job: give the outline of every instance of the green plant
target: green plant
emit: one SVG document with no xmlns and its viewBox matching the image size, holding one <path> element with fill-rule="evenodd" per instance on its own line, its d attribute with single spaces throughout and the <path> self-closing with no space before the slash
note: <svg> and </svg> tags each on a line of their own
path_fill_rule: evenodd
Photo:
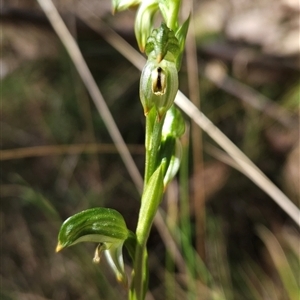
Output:
<svg viewBox="0 0 300 300">
<path fill-rule="evenodd" d="M 133 272 L 129 294 L 129 299 L 141 300 L 145 298 L 148 284 L 147 241 L 153 221 L 167 185 L 177 173 L 180 164 L 181 150 L 180 138 L 185 131 L 185 124 L 180 112 L 173 104 L 178 90 L 178 72 L 180 68 L 187 31 L 189 23 L 189 17 L 180 27 L 178 21 L 178 14 L 180 6 L 180 1 L 165 0 L 127 1 L 113 1 L 114 11 L 124 10 L 133 5 L 140 4 L 135 23 L 135 33 L 140 50 L 146 53 L 148 60 L 142 72 L 140 82 L 140 98 L 146 119 L 146 128 L 145 145 L 146 153 L 145 164 L 144 185 L 137 227 L 135 234 L 127 229 L 124 219 L 117 211 L 107 208 L 92 208 L 81 212 L 70 217 L 62 224 L 58 238 L 57 251 L 80 242 L 86 241 L 99 243 L 96 249 L 94 261 L 99 263 L 101 253 L 104 252 L 112 269 L 115 273 L 118 281 L 127 287 L 128 281 L 125 273 L 122 252 L 123 244 L 126 247 L 133 261 Z M 154 16 L 159 10 L 164 20 L 159 28 L 153 29 Z"/>
</svg>

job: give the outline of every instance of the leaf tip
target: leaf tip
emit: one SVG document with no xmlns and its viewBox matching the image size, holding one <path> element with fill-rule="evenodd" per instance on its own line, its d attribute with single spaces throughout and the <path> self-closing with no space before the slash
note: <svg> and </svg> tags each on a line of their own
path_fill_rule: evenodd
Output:
<svg viewBox="0 0 300 300">
<path fill-rule="evenodd" d="M 159 53 L 157 56 L 156 61 L 157 59 L 157 63 L 160 63 L 163 59 L 164 57 L 162 53 Z"/>
<path fill-rule="evenodd" d="M 63 245 L 58 242 L 57 246 L 56 247 L 55 252 L 57 253 L 63 249 L 65 247 L 61 246 Z"/>
</svg>

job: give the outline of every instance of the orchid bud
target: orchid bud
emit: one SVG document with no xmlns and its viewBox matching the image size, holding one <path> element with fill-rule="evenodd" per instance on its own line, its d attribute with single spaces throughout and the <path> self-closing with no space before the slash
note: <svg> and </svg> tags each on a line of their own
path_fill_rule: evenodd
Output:
<svg viewBox="0 0 300 300">
<path fill-rule="evenodd" d="M 125 10 L 131 7 L 139 5 L 141 2 L 141 0 L 114 0 L 112 1 L 113 9 L 113 13 Z"/>
<path fill-rule="evenodd" d="M 162 15 L 165 21 L 169 28 L 174 29 L 178 26 L 177 22 L 179 9 L 180 8 L 181 0 L 163 0 L 159 1 L 159 7 Z"/>
<path fill-rule="evenodd" d="M 155 106 L 158 114 L 160 118 L 163 117 L 168 110 L 174 102 L 178 89 L 178 75 L 175 63 L 165 60 L 158 63 L 156 60 L 148 59 L 148 60 L 142 72 L 140 82 L 140 97 L 144 110 L 144 114 L 147 115 L 151 108 Z"/>
<path fill-rule="evenodd" d="M 140 51 L 144 53 L 147 41 L 147 40 L 151 33 L 151 31 L 153 27 L 153 19 L 155 14 L 158 10 L 158 5 L 157 0 L 144 0 L 140 6 L 137 13 L 135 21 L 135 26 L 134 28 L 136 37 Z"/>
</svg>

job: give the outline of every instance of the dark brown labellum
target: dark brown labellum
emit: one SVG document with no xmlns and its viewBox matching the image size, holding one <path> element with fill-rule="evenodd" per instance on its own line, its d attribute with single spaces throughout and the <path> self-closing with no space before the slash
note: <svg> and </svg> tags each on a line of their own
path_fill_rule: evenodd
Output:
<svg viewBox="0 0 300 300">
<path fill-rule="evenodd" d="M 162 95 L 165 93 L 166 89 L 166 76 L 164 70 L 160 67 L 158 67 L 152 71 L 152 90 L 155 95 Z"/>
</svg>

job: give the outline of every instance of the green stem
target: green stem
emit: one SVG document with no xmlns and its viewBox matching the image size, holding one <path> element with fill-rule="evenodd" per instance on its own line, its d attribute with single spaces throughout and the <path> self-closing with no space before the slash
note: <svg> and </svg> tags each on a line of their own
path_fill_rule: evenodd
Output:
<svg viewBox="0 0 300 300">
<path fill-rule="evenodd" d="M 159 118 L 155 107 L 153 107 L 146 117 L 146 128 L 145 145 L 146 151 L 145 164 L 144 187 L 141 203 L 140 213 L 136 231 L 137 244 L 135 249 L 134 270 L 133 286 L 129 298 L 131 300 L 142 300 L 144 299 L 148 283 L 148 268 L 147 264 L 148 262 L 146 245 L 151 228 L 153 220 L 163 192 L 163 179 L 161 169 L 156 172 L 157 177 L 153 174 L 156 170 L 157 164 L 157 155 L 161 142 L 162 127 L 165 117 Z"/>
<path fill-rule="evenodd" d="M 148 277 L 147 254 L 146 245 L 153 221 L 154 218 L 162 197 L 164 188 L 163 181 L 163 174 L 162 170 L 165 168 L 165 164 L 163 162 L 154 172 L 146 185 L 142 198 L 141 205 L 137 227 L 136 232 L 137 243 L 136 247 L 134 265 L 134 279 L 132 289 L 133 287 L 132 293 L 133 297 L 130 299 L 139 300 L 143 300 L 144 298 L 148 283 Z"/>
<path fill-rule="evenodd" d="M 146 123 L 145 142 L 145 163 L 144 182 L 144 191 L 146 187 L 146 185 L 150 177 L 149 175 L 150 169 L 149 171 L 150 164 L 149 159 L 150 161 L 151 154 L 150 156 L 152 140 L 153 122 L 154 119 L 153 114 L 154 108 L 152 108 L 152 109 L 146 117 Z"/>
<path fill-rule="evenodd" d="M 154 172 L 157 166 L 157 154 L 161 143 L 161 139 L 162 129 L 165 117 L 165 116 L 161 117 L 157 116 L 156 115 L 154 123 L 153 121 L 153 116 L 154 115 L 150 114 L 146 117 L 146 148 L 145 171 L 145 186 L 146 186 L 150 178 Z"/>
<path fill-rule="evenodd" d="M 148 234 L 146 232 L 139 235 L 140 239 L 138 239 L 137 244 L 137 246 L 135 256 L 135 264 L 134 271 L 135 269 L 134 280 L 134 292 L 132 300 L 143 300 L 145 295 L 148 273 L 147 275 L 148 270 L 148 266 L 147 265 L 148 261 L 147 254 L 146 243 L 148 238 Z"/>
</svg>

